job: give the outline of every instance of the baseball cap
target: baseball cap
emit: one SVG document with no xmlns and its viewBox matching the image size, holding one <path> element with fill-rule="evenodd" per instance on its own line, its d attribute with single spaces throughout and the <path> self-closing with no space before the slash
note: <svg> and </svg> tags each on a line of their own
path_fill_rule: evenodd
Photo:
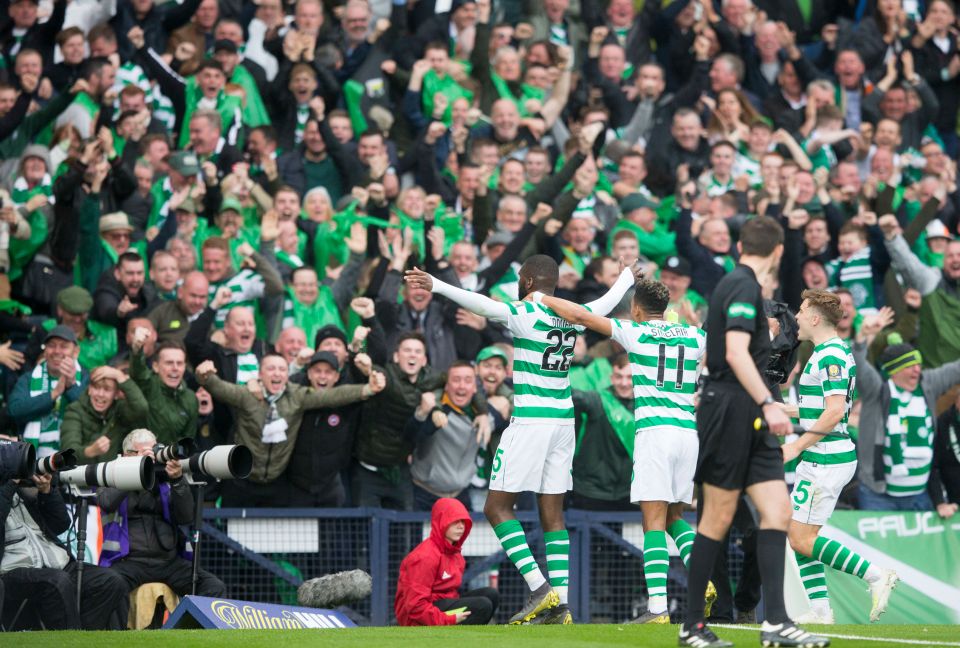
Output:
<svg viewBox="0 0 960 648">
<path fill-rule="evenodd" d="M 672 256 L 667 258 L 661 270 L 662 271 L 668 271 L 674 274 L 685 277 L 690 277 L 692 271 L 690 263 L 685 258 L 678 256 Z"/>
<path fill-rule="evenodd" d="M 945 238 L 952 239 L 953 237 L 948 229 L 940 219 L 934 219 L 925 228 L 927 239 L 940 238 Z"/>
<path fill-rule="evenodd" d="M 234 54 L 238 54 L 239 50 L 236 44 L 232 41 L 228 39 L 220 39 L 215 41 L 213 48 L 213 52 L 224 50 Z"/>
<path fill-rule="evenodd" d="M 198 212 L 197 207 L 195 201 L 191 198 L 186 198 L 180 205 L 176 207 L 175 211 L 181 211 L 193 214 L 197 214 Z"/>
<path fill-rule="evenodd" d="M 307 369 L 315 365 L 322 362 L 329 364 L 335 371 L 339 371 L 339 364 L 337 358 L 333 353 L 326 351 L 318 351 L 310 359 L 307 365 Z"/>
<path fill-rule="evenodd" d="M 500 358 L 505 364 L 509 361 L 507 355 L 504 350 L 497 346 L 492 345 L 484 348 L 479 353 L 476 358 L 476 362 L 478 363 L 491 358 Z"/>
<path fill-rule="evenodd" d="M 173 153 L 168 157 L 167 162 L 171 169 L 184 176 L 192 176 L 197 175 L 200 171 L 200 164 L 196 154 L 190 151 L 178 151 Z"/>
<path fill-rule="evenodd" d="M 227 197 L 223 199 L 218 213 L 222 214 L 226 211 L 234 211 L 242 215 L 243 207 L 238 199 L 231 197 Z"/>
<path fill-rule="evenodd" d="M 495 231 L 486 238 L 485 242 L 488 248 L 497 245 L 507 245 L 514 239 L 514 234 L 506 231 Z"/>
<path fill-rule="evenodd" d="M 58 325 L 49 331 L 45 336 L 43 340 L 44 344 L 50 340 L 50 339 L 57 338 L 76 344 L 77 342 L 77 338 L 75 333 L 69 326 L 63 325 Z"/>
<path fill-rule="evenodd" d="M 71 286 L 60 291 L 57 295 L 57 305 L 65 311 L 73 315 L 88 314 L 93 305 L 93 300 L 91 295 L 85 288 L 78 286 Z"/>
<path fill-rule="evenodd" d="M 648 208 L 654 210 L 658 209 L 660 206 L 659 202 L 640 193 L 632 193 L 623 198 L 620 204 L 621 211 L 625 214 L 641 208 Z"/>
</svg>

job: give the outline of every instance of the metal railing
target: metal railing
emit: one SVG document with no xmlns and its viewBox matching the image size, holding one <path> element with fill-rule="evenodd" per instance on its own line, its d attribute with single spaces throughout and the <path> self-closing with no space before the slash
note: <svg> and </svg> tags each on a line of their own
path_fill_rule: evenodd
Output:
<svg viewBox="0 0 960 648">
<path fill-rule="evenodd" d="M 430 513 L 357 508 L 351 509 L 205 509 L 204 541 L 200 564 L 226 582 L 231 598 L 283 604 L 296 604 L 296 588 L 306 579 L 345 570 L 362 569 L 370 573 L 374 584 L 371 596 L 348 610 L 358 624 L 385 625 L 395 623 L 393 607 L 400 564 L 404 557 L 430 533 Z M 603 512 L 567 510 L 566 523 L 570 536 L 570 606 L 580 622 L 624 622 L 645 610 L 646 592 L 643 574 L 641 513 L 637 512 Z M 463 549 L 467 564 L 463 587 L 497 586 L 502 596 L 496 620 L 502 622 L 523 605 L 528 590 L 481 514 L 471 514 L 475 525 Z M 686 572 L 672 545 L 668 587 L 671 613 L 678 614 L 685 604 Z M 541 566 L 545 565 L 542 540 L 536 512 L 520 511 L 517 515 L 527 533 L 529 543 Z M 729 552 L 731 580 L 738 580 L 743 556 L 734 540 Z"/>
</svg>

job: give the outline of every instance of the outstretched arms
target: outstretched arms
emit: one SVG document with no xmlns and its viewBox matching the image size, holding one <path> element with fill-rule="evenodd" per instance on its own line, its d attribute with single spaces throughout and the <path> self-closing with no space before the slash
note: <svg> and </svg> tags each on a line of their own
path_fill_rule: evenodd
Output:
<svg viewBox="0 0 960 648">
<path fill-rule="evenodd" d="M 415 268 L 406 272 L 405 279 L 411 286 L 431 291 L 435 294 L 443 296 L 476 314 L 501 323 L 505 323 L 510 313 L 510 309 L 506 304 L 494 300 L 488 297 L 452 286 L 433 277 L 420 269 Z"/>
</svg>

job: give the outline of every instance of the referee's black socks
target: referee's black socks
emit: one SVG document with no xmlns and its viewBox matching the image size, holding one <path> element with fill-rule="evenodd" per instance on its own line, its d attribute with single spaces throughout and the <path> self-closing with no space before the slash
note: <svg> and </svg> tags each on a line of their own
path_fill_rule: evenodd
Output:
<svg viewBox="0 0 960 648">
<path fill-rule="evenodd" d="M 694 542 L 689 562 L 687 609 L 685 617 L 685 626 L 689 628 L 704 620 L 705 592 L 717 557 L 723 546 L 722 541 L 713 540 L 697 532 Z"/>
<path fill-rule="evenodd" d="M 765 620 L 772 624 L 779 624 L 789 620 L 784 603 L 784 566 L 787 535 L 785 531 L 770 529 L 759 529 L 757 533 L 757 558 L 762 584 L 762 591 L 765 614 Z"/>
</svg>

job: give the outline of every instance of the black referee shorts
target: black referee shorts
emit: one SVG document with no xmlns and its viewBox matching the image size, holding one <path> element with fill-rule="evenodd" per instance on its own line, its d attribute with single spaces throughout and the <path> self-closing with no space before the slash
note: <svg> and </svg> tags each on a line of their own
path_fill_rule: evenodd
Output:
<svg viewBox="0 0 960 648">
<path fill-rule="evenodd" d="M 697 426 L 699 438 L 699 453 L 695 481 L 699 484 L 706 484 L 729 490 L 742 490 L 756 483 L 785 479 L 782 451 L 778 439 L 767 431 L 754 431 L 754 420 L 763 413 L 747 392 L 737 384 L 723 383 L 708 383 L 702 392 L 697 412 Z"/>
</svg>

